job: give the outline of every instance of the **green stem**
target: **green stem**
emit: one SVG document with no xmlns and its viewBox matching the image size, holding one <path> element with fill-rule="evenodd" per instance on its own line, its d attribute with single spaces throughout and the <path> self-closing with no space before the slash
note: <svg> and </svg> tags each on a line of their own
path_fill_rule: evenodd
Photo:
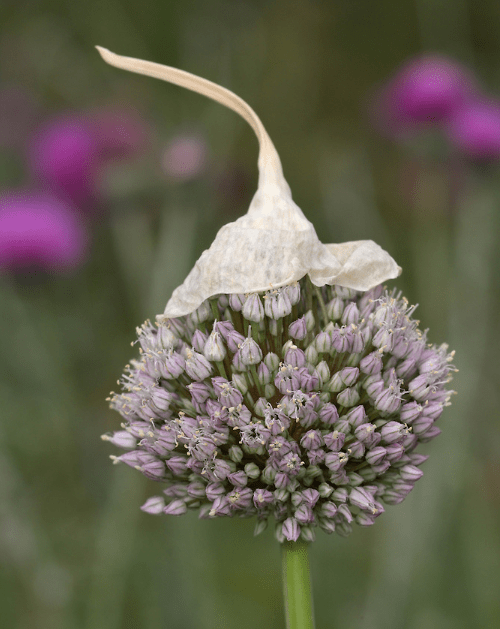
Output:
<svg viewBox="0 0 500 629">
<path fill-rule="evenodd" d="M 287 629 L 314 629 L 313 607 L 308 554 L 308 544 L 302 541 L 297 542 L 283 542 L 282 547 L 282 557 L 283 579 L 285 609 Z"/>
<path fill-rule="evenodd" d="M 321 291 L 317 286 L 313 286 L 314 291 L 316 295 L 320 308 L 322 315 L 325 327 L 329 324 L 329 319 L 324 301 L 322 296 Z"/>
</svg>

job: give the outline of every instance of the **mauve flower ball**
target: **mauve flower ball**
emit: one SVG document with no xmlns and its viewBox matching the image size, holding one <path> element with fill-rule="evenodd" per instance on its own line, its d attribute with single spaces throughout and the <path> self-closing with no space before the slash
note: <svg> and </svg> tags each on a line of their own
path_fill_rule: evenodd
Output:
<svg viewBox="0 0 500 629">
<path fill-rule="evenodd" d="M 78 214 L 64 201 L 44 192 L 20 191 L 10 191 L 0 195 L 0 272 L 15 270 L 36 266 L 49 271 L 65 271 L 73 269 L 84 261 L 87 248 L 87 232 Z"/>
<path fill-rule="evenodd" d="M 437 123 L 446 119 L 471 96 L 475 88 L 474 82 L 469 72 L 459 64 L 449 58 L 438 56 L 422 56 L 403 65 L 389 83 L 381 91 L 376 101 L 374 113 L 378 123 L 388 131 L 397 133 L 409 130 L 427 123 Z"/>
<path fill-rule="evenodd" d="M 207 148 L 203 139 L 196 135 L 176 135 L 169 143 L 166 147 L 163 154 L 162 161 L 163 170 L 170 178 L 185 181 L 195 178 L 203 172 L 205 167 L 207 154 Z"/>
<path fill-rule="evenodd" d="M 478 99 L 465 104 L 455 111 L 446 126 L 446 133 L 449 140 L 459 151 L 469 158 L 481 160 L 496 159 L 500 158 L 500 104 L 496 102 Z"/>
</svg>

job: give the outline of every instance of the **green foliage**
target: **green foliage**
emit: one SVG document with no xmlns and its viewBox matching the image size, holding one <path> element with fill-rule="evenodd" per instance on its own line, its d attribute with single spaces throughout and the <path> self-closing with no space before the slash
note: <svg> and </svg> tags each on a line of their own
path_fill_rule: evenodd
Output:
<svg viewBox="0 0 500 629">
<path fill-rule="evenodd" d="M 0 280 L 0 555 L 0 606 L 6 627 L 59 629 L 272 628 L 284 626 L 280 576 L 280 550 L 270 531 L 254 540 L 252 521 L 200 521 L 192 516 L 155 518 L 139 512 L 139 505 L 156 487 L 125 466 L 113 467 L 107 457 L 112 451 L 98 436 L 118 427 L 119 419 L 104 400 L 129 357 L 135 326 L 158 313 L 222 224 L 244 213 L 255 188 L 256 144 L 251 131 L 231 112 L 196 95 L 108 68 L 92 47 L 98 43 L 120 53 L 179 66 L 231 88 L 255 108 L 276 144 L 295 197 L 325 243 L 372 237 L 405 269 L 398 284 L 418 307 L 423 329 L 430 326 L 432 343 L 444 338 L 457 351 L 454 404 L 439 421 L 444 434 L 429 446 L 425 476 L 408 499 L 367 530 L 358 529 L 349 539 L 319 535 L 310 552 L 317 627 L 407 629 L 441 629 L 500 625 L 500 499 L 498 477 L 498 312 L 499 168 L 480 171 L 466 164 L 457 187 L 451 163 L 392 145 L 369 131 L 364 108 L 373 87 L 423 45 L 473 61 L 494 92 L 499 74 L 496 3 L 468 4 L 470 25 L 458 9 L 439 22 L 440 3 L 420 3 L 418 20 L 412 3 L 305 2 L 141 2 L 51 1 L 10 3 L 0 21 L 2 81 L 22 84 L 33 92 L 45 114 L 115 102 L 136 105 L 154 124 L 156 141 L 136 163 L 113 164 L 102 179 L 108 198 L 91 224 L 93 242 L 89 262 L 72 275 L 30 279 L 5 275 Z M 208 171 L 199 181 L 177 185 L 162 178 L 158 163 L 161 146 L 176 129 L 188 126 L 205 132 L 212 156 Z M 0 186 L 18 186 L 23 160 L 21 149 L 11 157 L 0 156 Z"/>
</svg>

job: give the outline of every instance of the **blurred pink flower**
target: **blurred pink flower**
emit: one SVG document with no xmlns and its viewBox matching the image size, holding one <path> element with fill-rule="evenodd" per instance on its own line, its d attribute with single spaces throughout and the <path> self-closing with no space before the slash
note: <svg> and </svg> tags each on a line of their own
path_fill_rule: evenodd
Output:
<svg viewBox="0 0 500 629">
<path fill-rule="evenodd" d="M 62 114 L 44 123 L 32 137 L 29 149 L 29 160 L 31 169 L 37 180 L 50 187 L 56 194 L 64 196 L 81 209 L 87 209 L 100 200 L 99 187 L 99 174 L 104 163 L 110 159 L 127 158 L 138 152 L 147 145 L 150 133 L 146 124 L 134 110 L 114 110 L 110 108 L 86 113 Z"/>
<path fill-rule="evenodd" d="M 178 135 L 173 137 L 165 149 L 162 158 L 162 164 L 164 172 L 171 178 L 185 181 L 196 177 L 202 174 L 205 168 L 207 155 L 207 149 L 205 141 L 200 136 L 194 135 Z"/>
<path fill-rule="evenodd" d="M 80 206 L 84 206 L 95 199 L 97 195 L 96 184 L 96 173 L 98 165 L 98 148 L 92 123 L 83 116 L 73 115 L 64 115 L 55 118 L 45 123 L 32 138 L 29 150 L 29 159 L 32 170 L 35 177 L 56 192 L 64 195 L 71 201 Z"/>
<path fill-rule="evenodd" d="M 84 261 L 87 248 L 87 232 L 79 215 L 65 202 L 48 193 L 25 190 L 3 192 L 0 196 L 0 271 L 13 270 L 36 266 L 48 270 L 63 271 L 75 268 Z"/>
<path fill-rule="evenodd" d="M 455 111 L 447 122 L 445 129 L 449 141 L 462 153 L 467 157 L 474 159 L 500 159 L 500 103 L 491 100 L 477 99 L 465 103 Z"/>
<path fill-rule="evenodd" d="M 390 81 L 380 91 L 373 105 L 373 116 L 377 125 L 385 132 L 395 135 L 421 128 L 423 125 L 441 122 L 445 120 L 472 95 L 475 89 L 475 81 L 469 72 L 455 61 L 441 56 L 422 56 L 405 63 Z"/>
</svg>

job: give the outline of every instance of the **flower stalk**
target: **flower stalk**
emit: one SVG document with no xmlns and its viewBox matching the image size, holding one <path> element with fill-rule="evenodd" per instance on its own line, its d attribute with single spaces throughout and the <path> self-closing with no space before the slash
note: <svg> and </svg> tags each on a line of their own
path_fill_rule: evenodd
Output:
<svg viewBox="0 0 500 629">
<path fill-rule="evenodd" d="M 287 629 L 315 629 L 314 618 L 308 551 L 308 543 L 303 541 L 291 542 L 282 543 L 282 564 L 284 599 Z"/>
</svg>

